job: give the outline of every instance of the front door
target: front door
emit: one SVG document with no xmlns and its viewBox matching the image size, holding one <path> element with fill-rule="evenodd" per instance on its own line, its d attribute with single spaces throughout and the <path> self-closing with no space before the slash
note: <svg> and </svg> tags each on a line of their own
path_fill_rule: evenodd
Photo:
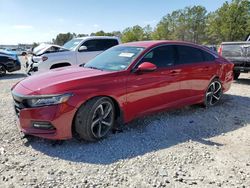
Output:
<svg viewBox="0 0 250 188">
<path fill-rule="evenodd" d="M 132 115 L 137 114 L 137 116 L 142 115 L 165 108 L 173 104 L 178 100 L 180 95 L 179 90 L 180 89 L 178 76 L 179 72 L 178 70 L 174 68 L 175 60 L 176 53 L 174 48 L 169 45 L 157 47 L 145 55 L 139 63 L 135 66 L 135 70 L 142 62 L 149 62 L 154 64 L 158 67 L 154 72 L 136 73 L 130 73 L 127 83 L 127 110 L 128 119 L 136 118 Z"/>
</svg>

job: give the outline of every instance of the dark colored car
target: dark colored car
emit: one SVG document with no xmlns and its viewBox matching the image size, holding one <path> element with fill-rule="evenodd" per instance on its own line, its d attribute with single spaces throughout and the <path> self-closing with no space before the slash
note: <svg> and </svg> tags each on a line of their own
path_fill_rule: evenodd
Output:
<svg viewBox="0 0 250 188">
<path fill-rule="evenodd" d="M 19 60 L 17 55 L 16 54 L 8 53 L 10 52 L 0 51 L 0 76 L 4 76 L 8 70 L 8 72 L 13 72 L 21 69 L 21 64 Z"/>
<path fill-rule="evenodd" d="M 222 94 L 228 90 L 233 80 L 233 64 L 221 57 L 213 53 L 209 49 L 189 43 L 173 41 L 149 41 L 147 42 L 137 42 L 124 44 L 116 46 L 102 53 L 81 67 L 63 68 L 53 70 L 27 78 L 16 85 L 12 88 L 12 93 L 14 100 L 16 113 L 19 119 L 19 125 L 20 129 L 24 134 L 28 134 L 50 139 L 68 139 L 72 137 L 72 132 L 78 133 L 81 138 L 90 141 L 98 140 L 106 136 L 109 131 L 115 126 L 117 121 L 126 123 L 138 117 L 164 110 L 194 104 L 204 104 L 211 107 L 220 101 Z"/>
<path fill-rule="evenodd" d="M 246 41 L 230 42 L 223 42 L 218 50 L 220 55 L 222 56 L 233 63 L 234 63 L 234 78 L 236 81 L 239 77 L 241 73 L 246 73 L 250 72 L 250 34 L 247 38 L 246 36 Z"/>
</svg>

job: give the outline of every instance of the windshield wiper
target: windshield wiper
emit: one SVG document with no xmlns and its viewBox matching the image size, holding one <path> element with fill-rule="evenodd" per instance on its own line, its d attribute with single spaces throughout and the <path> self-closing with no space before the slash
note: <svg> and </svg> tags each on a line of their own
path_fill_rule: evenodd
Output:
<svg viewBox="0 0 250 188">
<path fill-rule="evenodd" d="M 90 66 L 87 67 L 83 66 L 83 67 L 92 69 L 99 70 L 103 71 L 104 70 L 96 67 Z"/>
</svg>

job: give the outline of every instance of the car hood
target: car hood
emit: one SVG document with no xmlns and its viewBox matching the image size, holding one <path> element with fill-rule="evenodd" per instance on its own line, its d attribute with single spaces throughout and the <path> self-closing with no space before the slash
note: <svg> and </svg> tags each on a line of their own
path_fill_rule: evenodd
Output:
<svg viewBox="0 0 250 188">
<path fill-rule="evenodd" d="M 74 66 L 76 67 L 68 68 L 70 67 L 56 69 L 43 73 L 36 75 L 31 76 L 25 79 L 18 84 L 20 84 L 25 88 L 37 94 L 51 94 L 60 93 L 64 92 L 71 91 L 78 88 L 80 86 L 84 85 L 84 81 L 90 83 L 93 78 L 113 73 L 111 72 L 104 71 Z"/>
<path fill-rule="evenodd" d="M 38 56 L 43 54 L 47 52 L 50 48 L 55 47 L 61 49 L 63 51 L 69 51 L 69 50 L 61 46 L 52 44 L 46 44 L 44 43 L 36 47 L 33 51 L 33 55 Z M 52 52 L 51 50 L 50 52 Z"/>
</svg>

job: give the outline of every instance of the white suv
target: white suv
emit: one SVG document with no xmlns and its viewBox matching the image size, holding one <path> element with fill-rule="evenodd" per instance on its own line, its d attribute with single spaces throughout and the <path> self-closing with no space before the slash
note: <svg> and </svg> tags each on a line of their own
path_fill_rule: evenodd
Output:
<svg viewBox="0 0 250 188">
<path fill-rule="evenodd" d="M 96 36 L 91 36 L 87 37 L 75 38 L 64 44 L 64 46 L 53 45 L 47 44 L 43 44 L 39 46 L 33 50 L 33 55 L 29 57 L 26 66 L 26 72 L 30 75 L 36 72 L 43 72 L 47 71 L 51 69 L 67 66 L 84 64 L 102 52 L 113 46 L 120 44 L 120 39 L 116 37 Z"/>
</svg>

